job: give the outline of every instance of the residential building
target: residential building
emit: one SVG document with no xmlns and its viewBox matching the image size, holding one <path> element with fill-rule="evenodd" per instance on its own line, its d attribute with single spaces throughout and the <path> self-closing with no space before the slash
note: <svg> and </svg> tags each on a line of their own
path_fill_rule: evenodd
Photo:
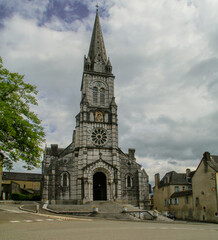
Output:
<svg viewBox="0 0 218 240">
<path fill-rule="evenodd" d="M 186 220 L 192 220 L 193 218 L 193 203 L 192 194 L 192 190 L 184 190 L 186 191 L 175 192 L 171 195 L 168 204 L 169 202 L 169 213 L 176 217 L 176 218 Z"/>
<path fill-rule="evenodd" d="M 41 182 L 42 178 L 42 174 L 30 173 L 9 172 L 3 172 L 2 175 L 2 184 L 1 199 L 6 200 L 12 199 L 11 198 L 11 194 L 14 193 L 34 194 L 40 194 Z"/>
<path fill-rule="evenodd" d="M 210 155 L 210 152 L 205 152 L 196 170 L 192 172 L 188 169 L 186 170 L 186 174 L 179 174 L 173 171 L 166 174 L 160 182 L 159 178 L 159 174 L 155 174 L 155 187 L 153 188 L 154 194 L 154 208 L 161 212 L 166 212 L 171 214 L 180 219 L 210 222 L 218 223 L 218 156 L 214 155 Z"/>
<path fill-rule="evenodd" d="M 218 166 L 218 156 L 212 155 L 211 156 L 209 152 L 205 152 L 202 159 L 199 164 L 195 173 L 192 179 L 193 197 L 193 211 L 194 215 L 193 216 L 194 220 L 212 222 L 218 223 Z"/>
<path fill-rule="evenodd" d="M 154 209 L 156 209 L 160 212 L 169 213 L 173 215 L 177 218 L 183 218 L 183 219 L 192 217 L 192 198 L 190 197 L 192 193 L 192 187 L 191 180 L 194 173 L 187 169 L 185 173 L 178 173 L 173 171 L 166 173 L 164 177 L 160 180 L 160 176 L 158 172 L 155 176 L 155 186 L 153 189 L 153 199 Z"/>
</svg>

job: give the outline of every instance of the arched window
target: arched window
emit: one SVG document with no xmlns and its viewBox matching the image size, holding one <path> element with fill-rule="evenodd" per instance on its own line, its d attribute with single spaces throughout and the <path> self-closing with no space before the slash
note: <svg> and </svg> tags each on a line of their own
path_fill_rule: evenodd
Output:
<svg viewBox="0 0 218 240">
<path fill-rule="evenodd" d="M 67 174 L 65 174 L 67 173 L 63 174 L 63 186 L 67 186 Z"/>
<path fill-rule="evenodd" d="M 98 89 L 99 88 L 95 87 L 93 89 L 93 103 L 96 104 L 98 103 Z"/>
<path fill-rule="evenodd" d="M 127 178 L 127 187 L 131 187 L 131 177 L 129 175 Z"/>
<path fill-rule="evenodd" d="M 127 175 L 126 178 L 126 187 L 132 187 L 133 185 L 133 178 L 129 175 Z"/>
<path fill-rule="evenodd" d="M 100 105 L 104 105 L 105 103 L 105 90 L 106 89 L 102 88 L 100 90 Z"/>
<path fill-rule="evenodd" d="M 62 180 L 61 178 L 62 182 L 62 186 L 64 187 L 66 187 L 70 184 L 69 183 L 68 173 L 64 172 L 62 175 Z"/>
</svg>

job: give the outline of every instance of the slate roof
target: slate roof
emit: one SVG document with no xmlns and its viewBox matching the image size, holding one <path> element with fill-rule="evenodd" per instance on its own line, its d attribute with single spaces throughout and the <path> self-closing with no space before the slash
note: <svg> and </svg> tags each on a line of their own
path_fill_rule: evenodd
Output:
<svg viewBox="0 0 218 240">
<path fill-rule="evenodd" d="M 187 191 L 175 192 L 170 196 L 170 198 L 174 198 L 179 197 L 192 195 L 192 190 L 185 190 Z"/>
<path fill-rule="evenodd" d="M 190 185 L 191 183 L 191 179 L 194 174 L 194 172 L 191 172 L 190 176 L 188 177 L 190 178 L 187 178 L 185 173 L 178 173 L 174 171 L 172 171 L 165 174 L 165 175 L 160 182 L 158 186 L 159 187 L 171 185 Z"/>
<path fill-rule="evenodd" d="M 218 172 L 218 156 L 214 155 L 211 155 L 211 159 L 210 157 L 211 161 L 208 161 L 208 165 L 212 168 L 217 172 Z"/>
<path fill-rule="evenodd" d="M 11 172 L 3 172 L 2 175 L 2 180 L 14 180 L 25 181 L 40 182 L 42 178 L 42 174 L 30 173 Z"/>
<path fill-rule="evenodd" d="M 196 171 L 197 170 L 193 171 L 192 171 L 189 176 L 191 178 L 191 180 L 194 175 Z"/>
</svg>

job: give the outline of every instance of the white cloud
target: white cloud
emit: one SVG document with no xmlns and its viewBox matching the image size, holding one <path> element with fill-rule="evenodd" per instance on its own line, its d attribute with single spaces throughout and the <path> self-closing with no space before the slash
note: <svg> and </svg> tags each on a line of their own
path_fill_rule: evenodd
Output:
<svg viewBox="0 0 218 240">
<path fill-rule="evenodd" d="M 213 154 L 217 154 L 217 110 L 218 72 L 217 68 L 218 56 L 218 17 L 217 12 L 218 2 L 211 0 L 156 0 L 114 1 L 105 1 L 106 14 L 101 18 L 101 22 L 107 53 L 111 60 L 115 77 L 115 94 L 119 112 L 119 140 L 121 148 L 125 151 L 131 147 L 135 147 L 138 159 L 145 167 L 150 176 L 159 171 L 163 173 L 172 170 L 184 171 L 188 167 L 196 167 L 204 151 L 209 151 Z M 47 144 L 58 143 L 63 147 L 70 143 L 75 123 L 75 115 L 79 112 L 80 94 L 80 88 L 83 66 L 83 56 L 88 53 L 92 27 L 94 22 L 94 12 L 85 18 L 68 24 L 62 19 L 54 16 L 40 28 L 37 18 L 25 18 L 18 12 L 11 17 L 4 19 L 4 28 L 0 29 L 1 34 L 0 45 L 1 55 L 7 68 L 25 75 L 25 79 L 38 86 L 39 92 L 39 104 L 37 111 L 45 127 L 47 135 Z M 40 10 L 40 17 L 46 8 L 46 3 Z M 37 15 L 37 3 L 32 11 Z M 27 9 L 29 5 L 24 5 L 23 11 Z M 87 8 L 93 10 L 94 4 Z"/>
</svg>

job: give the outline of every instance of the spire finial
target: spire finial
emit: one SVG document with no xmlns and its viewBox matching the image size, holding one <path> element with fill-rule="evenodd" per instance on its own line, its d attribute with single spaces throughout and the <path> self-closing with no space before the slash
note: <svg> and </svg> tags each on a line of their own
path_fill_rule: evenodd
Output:
<svg viewBox="0 0 218 240">
<path fill-rule="evenodd" d="M 97 2 L 96 7 L 96 12 L 98 12 L 98 11 L 99 6 Z"/>
</svg>

